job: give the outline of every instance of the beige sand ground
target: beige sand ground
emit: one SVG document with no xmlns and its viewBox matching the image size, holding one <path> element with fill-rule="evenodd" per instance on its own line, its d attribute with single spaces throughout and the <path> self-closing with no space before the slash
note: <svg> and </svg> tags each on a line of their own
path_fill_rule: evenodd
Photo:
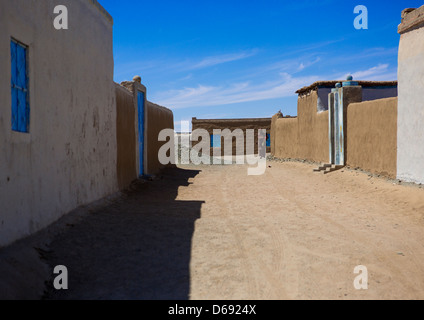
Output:
<svg viewBox="0 0 424 320">
<path fill-rule="evenodd" d="M 203 167 L 201 173 L 192 180 L 193 185 L 179 188 L 178 200 L 204 200 L 200 219 L 196 221 L 192 245 L 190 299 L 418 299 L 424 299 L 424 190 L 414 187 L 396 185 L 383 179 L 373 178 L 363 173 L 345 170 L 326 175 L 311 172 L 314 166 L 298 163 L 272 163 L 265 175 L 256 177 L 246 175 L 246 167 L 218 166 Z M 354 289 L 353 282 L 356 275 L 352 272 L 357 265 L 367 266 L 369 274 L 369 290 L 359 291 Z"/>
<path fill-rule="evenodd" d="M 248 176 L 246 166 L 187 166 L 164 173 L 162 178 L 133 186 L 132 191 L 111 199 L 68 216 L 57 226 L 35 237 L 42 245 L 44 257 L 52 267 L 59 264 L 67 266 L 69 271 L 69 291 L 50 290 L 46 297 L 50 299 L 344 299 L 424 299 L 424 189 L 402 185 L 354 171 L 344 170 L 326 175 L 312 172 L 313 165 L 293 162 L 269 162 L 270 167 L 263 176 Z M 43 279 L 38 279 L 44 268 L 36 268 L 21 247 L 35 247 L 34 240 L 30 246 L 23 240 L 18 251 L 12 247 L 0 252 L 0 296 L 23 297 L 30 292 L 25 279 L 31 279 L 34 294 Z M 369 289 L 365 291 L 354 290 L 354 268 L 358 265 L 367 266 L 369 273 Z"/>
</svg>

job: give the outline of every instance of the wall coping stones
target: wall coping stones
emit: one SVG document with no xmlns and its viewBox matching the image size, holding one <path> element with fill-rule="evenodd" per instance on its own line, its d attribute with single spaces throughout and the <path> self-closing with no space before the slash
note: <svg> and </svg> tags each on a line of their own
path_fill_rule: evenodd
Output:
<svg viewBox="0 0 424 320">
<path fill-rule="evenodd" d="M 412 8 L 408 8 L 402 11 L 402 19 L 401 23 L 398 28 L 398 33 L 401 34 L 420 28 L 424 26 L 424 5 L 417 9 Z"/>
</svg>

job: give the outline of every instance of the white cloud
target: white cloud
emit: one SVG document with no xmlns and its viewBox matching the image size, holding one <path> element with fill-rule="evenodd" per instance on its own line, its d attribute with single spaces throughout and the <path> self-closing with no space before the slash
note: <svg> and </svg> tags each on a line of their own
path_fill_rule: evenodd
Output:
<svg viewBox="0 0 424 320">
<path fill-rule="evenodd" d="M 385 81 L 386 80 L 388 81 L 397 79 L 397 70 L 395 69 L 391 69 L 389 68 L 389 64 L 378 64 L 378 65 L 370 68 L 366 70 L 358 71 L 351 73 L 355 81 L 356 80 L 381 81 Z M 349 74 L 346 74 L 343 78 L 344 78 Z"/>
<path fill-rule="evenodd" d="M 329 62 L 334 65 L 344 65 L 342 66 L 351 65 L 356 65 L 360 62 L 375 61 L 379 61 L 386 60 L 392 58 L 397 59 L 398 51 L 398 47 L 387 48 L 383 48 L 377 47 L 379 48 L 370 48 L 362 51 L 354 52 L 348 55 L 344 54 L 333 54 L 327 58 Z"/>
<path fill-rule="evenodd" d="M 186 76 L 179 79 L 178 81 L 184 81 L 189 80 L 193 78 L 193 74 L 191 73 Z"/>
<path fill-rule="evenodd" d="M 281 78 L 278 81 L 255 84 L 250 82 L 236 83 L 228 87 L 214 86 L 206 86 L 200 85 L 194 88 L 186 88 L 178 90 L 172 90 L 156 94 L 155 101 L 162 105 L 175 109 L 194 107 L 214 106 L 270 99 L 287 97 L 295 95 L 295 91 L 320 79 L 316 76 L 312 76 L 295 78 L 287 74 L 281 74 Z"/>
<path fill-rule="evenodd" d="M 154 72 L 155 74 L 163 72 L 170 73 L 177 73 L 194 71 L 227 63 L 242 60 L 256 55 L 260 51 L 257 49 L 253 49 L 239 52 L 210 56 L 197 59 L 175 60 L 172 59 L 136 60 L 130 62 L 120 63 L 118 59 L 115 63 L 115 77 L 118 81 L 125 78 L 132 79 L 133 75 L 139 74 L 143 77 L 144 73 Z M 191 72 L 188 76 L 183 77 L 180 81 L 192 79 L 193 75 Z"/>
<path fill-rule="evenodd" d="M 287 59 L 269 64 L 269 65 L 260 67 L 260 72 L 256 72 L 258 74 L 270 72 L 275 70 L 279 70 L 280 72 L 284 72 L 292 74 L 302 71 L 312 66 L 321 61 L 322 58 L 309 55 L 305 55 L 303 56 L 291 59 Z"/>
<path fill-rule="evenodd" d="M 387 71 L 389 66 L 388 64 L 378 64 L 380 65 L 367 69 L 369 70 L 360 71 L 353 73 L 353 75 L 355 78 L 356 79 L 363 79 L 367 78 L 371 76 L 375 76 L 376 74 L 380 74 Z"/>
<path fill-rule="evenodd" d="M 188 87 L 181 89 L 155 93 L 153 99 L 161 105 L 176 109 L 195 107 L 215 106 L 247 102 L 288 97 L 295 95 L 295 91 L 316 81 L 320 80 L 345 79 L 347 75 L 339 77 L 321 77 L 314 75 L 300 77 L 296 77 L 287 73 L 281 72 L 277 81 L 267 81 L 260 83 L 256 83 L 252 81 L 234 83 L 228 86 L 199 85 L 195 87 Z M 366 70 L 362 70 L 352 73 L 355 80 L 366 80 L 375 81 L 392 80 L 396 79 L 396 70 L 390 68 L 388 64 L 380 64 Z M 305 68 L 305 64 L 302 64 Z"/>
<path fill-rule="evenodd" d="M 195 63 L 191 66 L 187 68 L 189 69 L 199 69 L 218 65 L 230 62 L 232 62 L 248 58 L 253 56 L 257 54 L 257 50 L 251 50 L 253 51 L 236 53 L 229 54 L 219 55 L 207 57 L 197 63 Z"/>
<path fill-rule="evenodd" d="M 194 83 L 190 86 L 159 92 L 155 92 L 151 94 L 152 101 L 165 106 L 175 109 L 216 106 L 288 97 L 295 96 L 295 91 L 318 80 L 339 80 L 346 79 L 346 75 L 339 73 L 348 65 L 348 61 L 339 61 L 336 56 L 335 60 L 339 63 L 328 63 L 327 59 L 322 58 L 316 54 L 310 54 L 270 63 L 263 62 L 251 69 L 242 70 L 236 77 L 226 78 L 226 82 Z M 370 68 L 350 73 L 357 80 L 368 80 L 372 81 L 393 80 L 397 79 L 397 68 L 387 63 L 379 63 Z M 232 61 L 244 59 L 257 53 L 252 51 L 207 57 L 191 63 L 185 62 L 178 65 L 179 69 L 187 68 L 196 69 L 204 68 Z M 306 74 L 306 68 L 318 63 L 322 64 L 318 70 L 324 69 L 330 72 L 318 76 L 310 72 Z M 373 56 L 385 50 L 378 48 L 361 54 Z M 216 81 L 215 77 L 210 81 Z M 363 65 L 357 63 L 353 65 Z M 192 72 L 196 74 L 197 70 Z M 277 79 L 271 81 L 268 79 Z"/>
<path fill-rule="evenodd" d="M 310 60 L 305 62 L 301 62 L 300 66 L 298 67 L 298 71 L 302 71 L 307 68 L 321 61 L 321 58 L 319 57 L 315 58 L 314 60 Z"/>
</svg>

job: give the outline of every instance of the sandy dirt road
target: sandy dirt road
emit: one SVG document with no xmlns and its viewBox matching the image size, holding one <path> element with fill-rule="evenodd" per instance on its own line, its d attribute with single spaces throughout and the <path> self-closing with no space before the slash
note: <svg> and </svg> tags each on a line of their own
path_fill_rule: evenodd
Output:
<svg viewBox="0 0 424 320">
<path fill-rule="evenodd" d="M 138 186 L 121 199 L 77 222 L 53 241 L 48 259 L 51 265 L 64 264 L 70 269 L 70 290 L 63 292 L 51 291 L 47 297 L 53 299 L 268 299 L 424 299 L 424 190 L 416 187 L 405 186 L 354 171 L 344 170 L 327 175 L 312 172 L 313 165 L 291 162 L 283 163 L 269 162 L 270 167 L 263 176 L 247 176 L 247 166 L 186 166 L 164 174 L 163 179 Z M 353 271 L 358 264 L 366 266 L 369 273 L 368 290 L 355 290 L 353 283 L 356 276 Z"/>
</svg>

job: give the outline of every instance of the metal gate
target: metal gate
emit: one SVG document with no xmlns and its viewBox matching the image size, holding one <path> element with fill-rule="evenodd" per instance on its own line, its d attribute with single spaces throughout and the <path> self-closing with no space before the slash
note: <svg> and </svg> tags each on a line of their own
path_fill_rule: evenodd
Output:
<svg viewBox="0 0 424 320">
<path fill-rule="evenodd" d="M 338 88 L 332 90 L 331 94 L 329 96 L 329 134 L 330 160 L 330 164 L 337 165 L 344 165 L 344 118 L 343 103 L 341 99 L 342 95 L 342 90 L 339 90 L 340 86 L 336 87 Z"/>
<path fill-rule="evenodd" d="M 340 165 L 344 165 L 344 130 L 343 125 L 344 127 L 343 110 L 343 105 L 339 99 L 340 93 L 336 91 L 334 99 L 334 107 L 335 111 L 334 120 L 334 136 L 335 140 L 334 143 L 335 163 L 333 164 Z"/>
<path fill-rule="evenodd" d="M 343 166 L 345 165 L 347 153 L 346 151 L 347 147 L 347 138 L 346 140 L 347 132 L 347 109 L 349 104 L 362 101 L 362 88 L 357 81 L 353 81 L 352 76 L 348 76 L 345 82 L 336 84 L 336 88 L 333 89 L 329 95 L 329 134 L 330 164 L 334 165 Z"/>
</svg>

